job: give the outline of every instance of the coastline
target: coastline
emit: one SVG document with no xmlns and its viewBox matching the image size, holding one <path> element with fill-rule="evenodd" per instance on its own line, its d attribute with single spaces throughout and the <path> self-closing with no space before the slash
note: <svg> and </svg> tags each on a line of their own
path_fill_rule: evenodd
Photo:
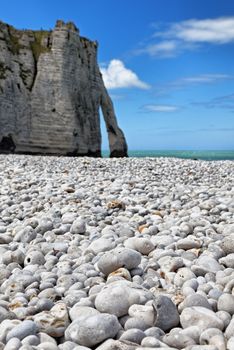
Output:
<svg viewBox="0 0 234 350">
<path fill-rule="evenodd" d="M 161 157 L 165 157 L 185 159 L 196 159 L 212 161 L 213 160 L 234 160 L 234 150 L 129 150 L 128 152 L 128 156 L 131 157 L 135 157 L 139 158 L 150 157 L 154 158 Z M 105 150 L 103 151 L 102 152 L 102 156 L 105 158 L 109 156 L 109 151 Z"/>
</svg>

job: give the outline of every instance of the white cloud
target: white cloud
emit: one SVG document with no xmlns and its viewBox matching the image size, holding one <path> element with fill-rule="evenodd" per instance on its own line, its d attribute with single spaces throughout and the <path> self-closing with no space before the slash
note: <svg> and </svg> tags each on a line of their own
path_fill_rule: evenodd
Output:
<svg viewBox="0 0 234 350">
<path fill-rule="evenodd" d="M 151 56 L 168 57 L 172 57 L 177 49 L 177 43 L 174 41 L 162 41 L 162 42 L 154 44 L 149 45 L 145 48 L 141 50 L 139 50 L 135 53 L 147 53 Z"/>
<path fill-rule="evenodd" d="M 160 105 L 154 104 L 150 104 L 142 107 L 143 110 L 149 112 L 175 112 L 179 110 L 180 108 L 178 106 L 170 105 Z"/>
<path fill-rule="evenodd" d="M 194 84 L 201 83 L 213 83 L 219 81 L 230 79 L 233 79 L 233 76 L 225 74 L 202 74 L 204 75 L 200 75 L 191 77 L 183 78 L 181 81 L 181 83 L 196 83 Z"/>
<path fill-rule="evenodd" d="M 206 19 L 194 19 L 168 24 L 162 29 L 155 32 L 153 38 L 158 41 L 150 44 L 141 49 L 136 51 L 136 54 L 140 54 L 145 53 L 157 57 L 173 57 L 186 50 L 193 50 L 199 48 L 204 44 L 222 45 L 230 43 L 234 43 L 234 17 L 218 17 L 220 18 Z"/>
<path fill-rule="evenodd" d="M 100 69 L 103 76 L 104 83 L 106 87 L 106 88 L 110 89 L 125 88 L 133 87 L 143 89 L 149 89 L 150 87 L 148 84 L 140 80 L 136 74 L 132 71 L 124 66 L 124 63 L 120 60 L 114 59 L 112 60 L 111 60 L 108 66 Z"/>
<path fill-rule="evenodd" d="M 170 29 L 166 34 L 170 37 L 175 37 L 184 41 L 199 43 L 210 43 L 223 44 L 228 43 L 234 41 L 234 17 L 220 17 L 222 18 L 209 19 L 205 19 L 201 20 L 193 19 L 173 24 Z"/>
<path fill-rule="evenodd" d="M 183 77 L 176 80 L 169 81 L 163 84 L 158 84 L 155 91 L 156 95 L 154 96 L 157 96 L 168 95 L 171 91 L 176 90 L 187 89 L 190 87 L 211 84 L 219 84 L 226 81 L 232 81 L 234 80 L 234 76 L 232 75 L 221 73 L 206 73 L 208 74 L 203 74 L 192 76 Z"/>
<path fill-rule="evenodd" d="M 111 93 L 110 96 L 112 100 L 120 100 L 124 99 L 124 95 L 114 94 Z"/>
</svg>

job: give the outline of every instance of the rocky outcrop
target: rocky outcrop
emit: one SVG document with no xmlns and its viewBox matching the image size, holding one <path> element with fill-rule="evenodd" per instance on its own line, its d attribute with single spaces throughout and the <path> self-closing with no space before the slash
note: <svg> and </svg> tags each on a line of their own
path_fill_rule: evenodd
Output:
<svg viewBox="0 0 234 350">
<path fill-rule="evenodd" d="M 99 108 L 103 112 L 109 139 L 111 157 L 127 156 L 127 145 L 123 133 L 118 126 L 112 102 L 104 85 L 97 61 L 97 42 L 93 42 L 79 35 L 79 31 L 73 23 L 65 23 L 61 21 L 57 21 L 54 31 L 47 31 L 17 30 L 11 26 L 0 22 L 0 152 L 9 152 L 39 154 L 80 155 L 101 156 L 101 137 Z"/>
</svg>

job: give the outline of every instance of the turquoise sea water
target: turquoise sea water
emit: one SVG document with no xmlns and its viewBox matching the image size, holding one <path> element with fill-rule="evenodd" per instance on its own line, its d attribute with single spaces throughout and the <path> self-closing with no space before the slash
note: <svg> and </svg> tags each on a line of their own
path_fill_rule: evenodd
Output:
<svg viewBox="0 0 234 350">
<path fill-rule="evenodd" d="M 218 150 L 202 151 L 204 150 L 195 151 L 197 150 L 190 151 L 182 150 L 184 151 L 174 150 L 138 150 L 132 151 L 128 150 L 129 157 L 169 157 L 178 158 L 189 159 L 212 160 L 234 160 L 234 150 L 226 150 L 222 151 Z M 108 157 L 109 155 L 109 151 L 103 151 L 102 153 L 103 157 Z"/>
</svg>

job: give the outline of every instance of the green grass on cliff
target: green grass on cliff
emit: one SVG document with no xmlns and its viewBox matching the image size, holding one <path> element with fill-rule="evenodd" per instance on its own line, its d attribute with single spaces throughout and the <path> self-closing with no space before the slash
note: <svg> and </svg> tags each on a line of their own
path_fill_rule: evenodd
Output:
<svg viewBox="0 0 234 350">
<path fill-rule="evenodd" d="M 50 52 L 51 49 L 46 45 L 45 46 L 45 41 L 48 41 L 49 36 L 49 32 L 47 31 L 41 30 L 39 31 L 35 31 L 33 32 L 34 38 L 35 40 L 31 43 L 31 47 L 34 58 L 36 62 L 38 61 L 40 54 L 48 52 Z"/>
<path fill-rule="evenodd" d="M 23 46 L 20 42 L 21 37 L 25 34 L 26 34 L 33 39 L 30 43 L 30 47 L 32 51 L 35 61 L 37 62 L 39 58 L 40 54 L 51 51 L 49 46 L 48 48 L 48 40 L 50 35 L 50 31 L 40 30 L 36 31 L 26 30 L 17 30 L 13 27 L 12 26 L 8 26 L 8 31 L 9 35 L 8 44 L 9 50 L 15 55 L 19 54 L 21 48 L 22 49 L 27 49 L 27 47 Z"/>
</svg>

